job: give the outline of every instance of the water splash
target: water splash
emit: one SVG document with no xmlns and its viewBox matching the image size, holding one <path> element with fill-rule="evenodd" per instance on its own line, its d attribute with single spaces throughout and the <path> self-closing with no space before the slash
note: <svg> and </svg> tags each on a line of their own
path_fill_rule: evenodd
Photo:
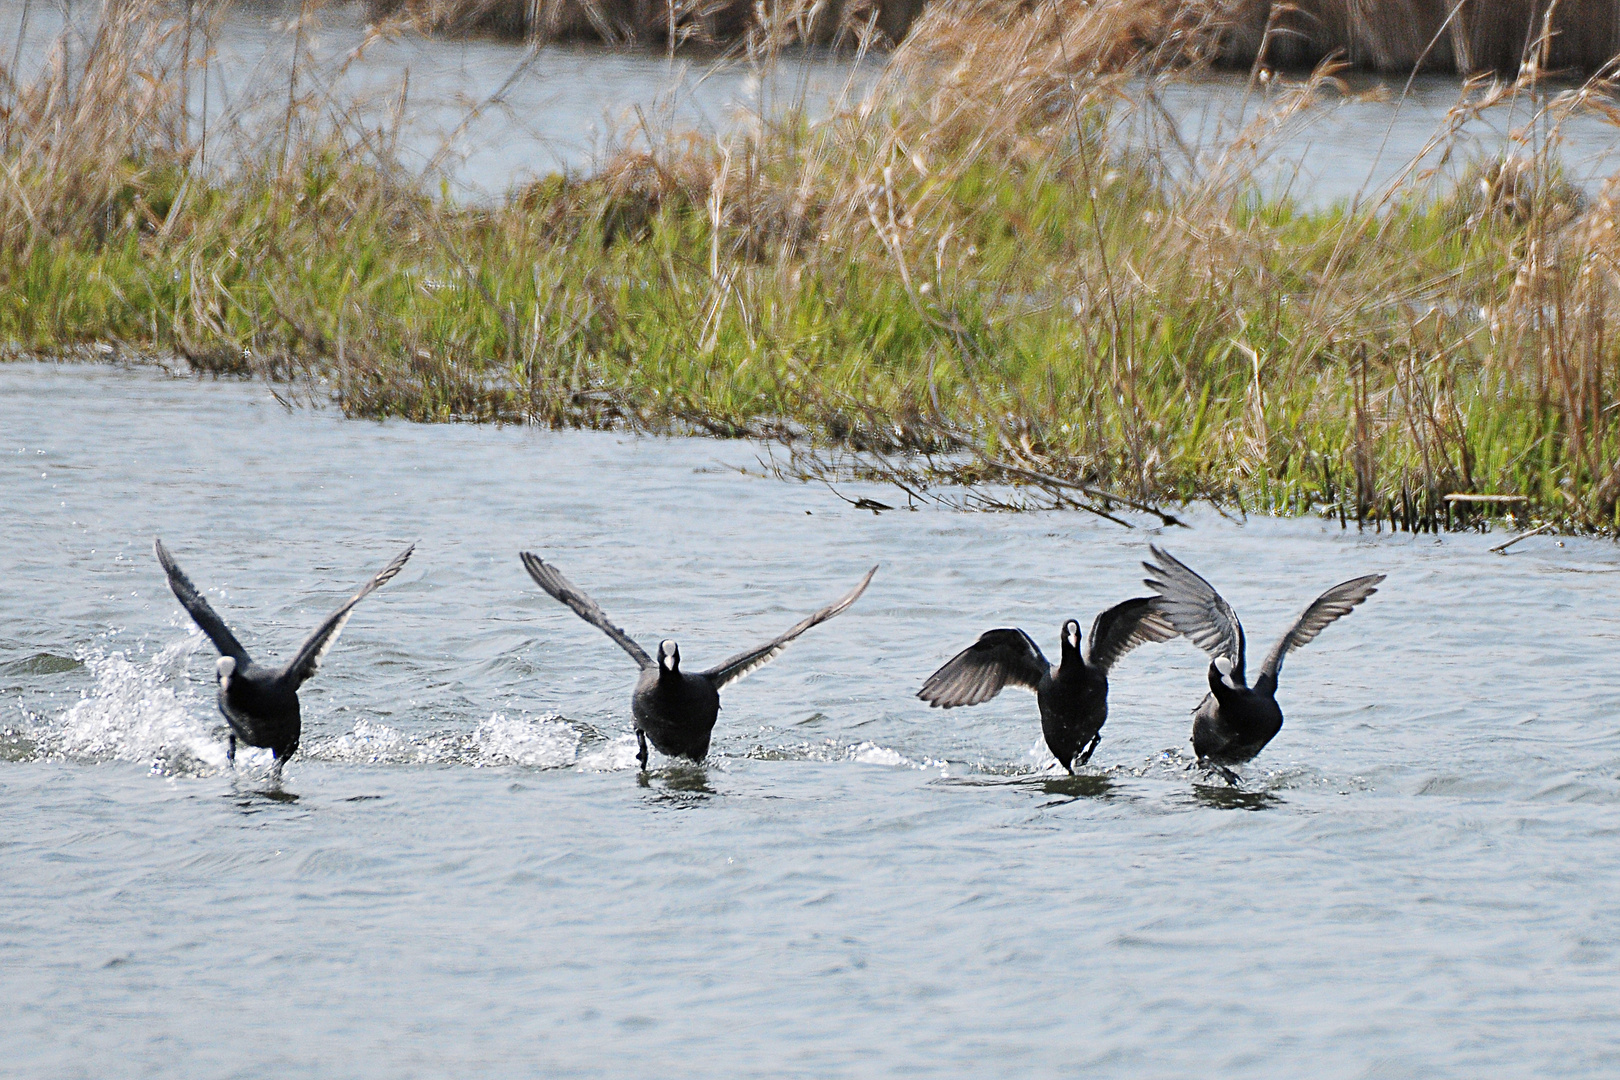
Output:
<svg viewBox="0 0 1620 1080">
<path fill-rule="evenodd" d="M 350 732 L 328 738 L 306 739 L 300 753 L 307 759 L 346 763 L 385 764 L 430 764 L 441 760 L 446 752 L 444 735 L 412 736 L 380 722 L 363 719 L 357 721 Z"/>
<path fill-rule="evenodd" d="M 189 681 L 188 663 L 206 640 L 195 631 L 147 658 L 118 651 L 86 650 L 81 658 L 94 682 L 78 701 L 54 719 L 31 716 L 25 730 L 10 733 L 0 750 L 11 760 L 145 761 L 160 775 L 209 776 L 227 769 L 224 723 L 216 718 L 211 695 Z M 632 734 L 612 735 L 557 714 L 530 716 L 494 712 L 474 727 L 413 732 L 375 719 L 359 718 L 347 732 L 324 736 L 307 732 L 298 756 L 306 760 L 348 764 L 405 766 L 504 767 L 610 772 L 637 769 L 637 743 Z M 961 768 L 961 763 L 912 756 L 876 742 L 832 739 L 753 747 L 737 756 L 759 760 L 838 762 L 920 770 Z M 243 768 L 268 767 L 270 752 L 239 748 L 238 763 Z M 970 771 L 997 770 L 993 764 L 966 765 Z M 710 763 L 721 768 L 726 755 L 717 754 Z M 1011 771 L 1028 772 L 1029 765 L 1014 765 Z"/>
<path fill-rule="evenodd" d="M 509 717 L 497 711 L 471 731 L 435 731 L 417 734 L 404 732 L 380 722 L 362 719 L 348 733 L 307 743 L 303 754 L 313 760 L 349 763 L 404 765 L 451 765 L 474 768 L 512 766 L 539 769 L 577 768 L 582 770 L 603 771 L 629 768 L 635 765 L 635 742 L 628 736 L 610 740 L 592 728 L 553 714 L 536 717 Z"/>
<path fill-rule="evenodd" d="M 533 768 L 553 768 L 574 765 L 578 761 L 582 740 L 582 733 L 559 717 L 543 717 L 538 720 L 514 719 L 495 712 L 473 732 L 472 741 L 479 751 L 482 759 L 495 763 L 510 764 Z"/>
<path fill-rule="evenodd" d="M 633 735 L 626 734 L 612 739 L 602 738 L 583 747 L 579 755 L 576 766 L 581 771 L 596 771 L 603 772 L 627 770 L 639 767 L 637 742 Z"/>
<path fill-rule="evenodd" d="M 816 742 L 805 742 L 773 747 L 757 745 L 741 756 L 758 760 L 789 761 L 846 762 L 915 769 L 944 768 L 950 763 L 935 759 L 913 759 L 894 749 L 869 741 L 851 742 L 832 738 Z"/>
<path fill-rule="evenodd" d="M 93 677 L 93 685 L 52 724 L 33 723 L 32 735 L 38 757 L 88 761 L 134 761 L 150 763 L 152 771 L 166 775 L 206 775 L 225 767 L 225 747 L 214 726 L 197 719 L 202 705 L 186 674 L 187 663 L 203 639 L 199 632 L 165 646 L 147 660 L 121 651 L 105 652 L 99 647 L 82 650 L 79 658 Z"/>
</svg>

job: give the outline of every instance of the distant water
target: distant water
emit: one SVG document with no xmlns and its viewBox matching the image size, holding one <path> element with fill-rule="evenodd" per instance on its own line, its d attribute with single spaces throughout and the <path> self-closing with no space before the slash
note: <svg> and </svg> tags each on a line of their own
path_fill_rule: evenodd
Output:
<svg viewBox="0 0 1620 1080">
<path fill-rule="evenodd" d="M 847 55 L 790 51 L 773 67 L 583 46 L 550 46 L 536 54 L 520 43 L 487 39 L 435 39 L 414 35 L 370 41 L 359 4 L 322 7 L 314 28 L 299 41 L 290 30 L 299 5 L 270 2 L 236 4 L 222 16 L 207 79 L 194 79 L 191 95 L 195 116 L 207 116 L 215 160 L 229 159 L 233 129 L 275 129 L 285 112 L 292 55 L 299 46 L 300 93 L 329 94 L 354 136 L 362 127 L 395 149 L 406 168 L 444 176 L 453 195 L 470 201 L 497 198 L 514 186 L 558 170 L 589 171 L 619 145 L 646 146 L 670 130 L 714 138 L 799 103 L 814 117 L 857 102 L 884 68 L 881 55 L 857 64 Z M 1454 145 L 1427 148 L 1461 93 L 1458 79 L 1424 75 L 1405 96 L 1403 80 L 1356 76 L 1345 86 L 1354 96 L 1327 95 L 1302 116 L 1269 136 L 1259 154 L 1238 160 L 1267 189 L 1316 205 L 1379 190 L 1415 161 L 1453 173 L 1472 159 L 1532 150 L 1548 137 L 1556 141 L 1569 178 L 1591 194 L 1620 169 L 1620 128 L 1594 112 L 1573 117 L 1555 132 L 1531 121 L 1546 96 L 1527 94 L 1462 126 Z M 1185 169 L 1209 169 L 1242 127 L 1275 102 L 1275 92 L 1231 73 L 1220 73 L 1170 84 L 1161 96 L 1164 113 L 1141 109 L 1119 131 L 1125 142 L 1184 146 L 1167 158 Z M 98 8 L 86 0 L 65 7 L 34 0 L 0 0 L 0 49 L 13 42 L 27 70 L 37 70 L 64 24 L 88 29 Z M 70 38 L 82 50 L 87 37 Z"/>
<path fill-rule="evenodd" d="M 1080 515 L 857 511 L 824 489 L 746 475 L 766 450 L 748 443 L 341 420 L 332 410 L 284 410 L 263 386 L 100 367 L 4 364 L 0 371 L 0 987 L 4 1074 L 19 1077 L 938 1076 L 1613 1077 L 1620 1055 L 1620 552 L 1609 542 L 1536 538 L 1493 556 L 1490 536 L 1373 536 L 1307 520 L 1234 523 L 1197 511 L 1190 530 L 1123 529 Z M 1321 588 L 1358 573 L 1388 572 L 1380 594 L 1287 662 L 1281 692 L 1288 723 L 1236 793 L 1185 770 L 1189 713 L 1205 686 L 1202 657 L 1184 643 L 1138 650 L 1115 671 L 1112 714 L 1092 769 L 1078 781 L 1052 775 L 1027 694 L 943 714 L 911 696 L 932 669 L 989 626 L 1021 625 L 1053 651 L 1061 622 L 1137 593 L 1148 541 L 1164 542 L 1224 589 L 1260 651 Z M 515 554 L 526 546 L 556 561 L 642 643 L 676 636 L 689 663 L 706 664 L 774 634 L 881 563 L 867 597 L 726 694 L 712 760 L 702 767 L 660 761 L 644 783 L 633 768 L 627 656 L 527 581 Z M 178 608 L 149 549 L 159 533 L 255 655 L 280 657 L 357 584 L 412 538 L 419 552 L 400 577 L 365 602 L 305 696 L 306 741 L 279 794 L 266 787 L 262 754 L 227 775 L 209 649 Z"/>
<path fill-rule="evenodd" d="M 1319 94 L 1312 105 L 1268 131 L 1261 117 L 1278 115 L 1289 86 L 1253 84 L 1241 74 L 1215 73 L 1169 83 L 1159 96 L 1164 111 L 1140 110 L 1123 125 L 1124 139 L 1165 146 L 1170 161 L 1185 165 L 1189 156 L 1203 172 L 1217 169 L 1224 155 L 1238 169 L 1250 171 L 1266 192 L 1288 195 L 1307 205 L 1379 196 L 1393 183 L 1421 186 L 1435 175 L 1443 186 L 1471 164 L 1507 154 L 1536 155 L 1550 147 L 1567 180 L 1590 196 L 1598 193 L 1607 179 L 1620 175 L 1620 125 L 1593 110 L 1555 116 L 1547 103 L 1573 86 L 1552 84 L 1545 91 L 1512 93 L 1499 105 L 1457 123 L 1455 138 L 1441 138 L 1463 96 L 1461 79 L 1430 74 L 1411 79 L 1357 74 L 1340 80 L 1340 89 Z M 1255 153 L 1231 152 L 1235 139 L 1241 133 L 1263 134 Z M 1173 137 L 1162 120 L 1167 117 L 1175 124 Z M 1175 149 L 1178 142 L 1190 152 L 1185 157 Z M 1285 79 L 1297 85 L 1304 76 Z"/>
<path fill-rule="evenodd" d="M 322 6 L 301 39 L 294 32 L 300 4 L 269 1 L 232 4 L 219 19 L 217 37 L 196 36 L 194 56 L 212 45 L 208 77 L 193 79 L 190 98 L 194 116 L 208 118 L 205 146 L 214 146 L 215 161 L 228 160 L 240 131 L 278 131 L 285 113 L 295 45 L 298 51 L 298 92 L 339 107 L 320 110 L 328 118 L 341 112 L 350 137 L 361 133 L 394 149 L 405 168 L 445 175 L 457 197 L 476 200 L 502 196 L 509 188 L 558 170 L 588 171 L 621 145 L 648 146 L 648 134 L 661 145 L 664 131 L 714 134 L 732 130 L 752 116 L 778 114 L 786 105 L 802 103 L 812 115 L 823 115 L 838 102 L 855 102 L 882 66 L 878 59 L 859 66 L 852 59 L 822 51 L 790 52 L 767 72 L 746 63 L 566 44 L 534 50 L 522 43 L 486 38 L 435 38 L 413 34 L 371 39 L 360 4 Z M 79 52 L 87 46 L 98 8 L 94 0 L 62 7 L 37 0 L 0 0 L 0 50 L 19 45 L 23 71 L 38 71 L 65 25 L 79 28 L 67 38 Z"/>
</svg>

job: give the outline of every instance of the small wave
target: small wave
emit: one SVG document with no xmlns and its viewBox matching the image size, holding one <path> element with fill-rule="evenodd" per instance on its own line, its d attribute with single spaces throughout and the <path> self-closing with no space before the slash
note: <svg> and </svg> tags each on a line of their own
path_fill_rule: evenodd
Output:
<svg viewBox="0 0 1620 1080">
<path fill-rule="evenodd" d="M 40 676 L 61 674 L 79 669 L 85 665 L 81 659 L 61 656 L 45 652 L 38 652 L 28 657 L 0 664 L 0 676 Z"/>
<path fill-rule="evenodd" d="M 1263 757 L 1234 769 L 1241 782 L 1241 790 L 1253 793 L 1278 793 L 1308 790 L 1331 790 L 1342 794 L 1372 790 L 1372 785 L 1362 776 L 1332 776 L 1299 764 L 1270 763 Z M 1127 777 L 1190 782 L 1197 786 L 1227 787 L 1226 781 L 1212 770 L 1200 766 L 1192 754 L 1179 748 L 1168 748 L 1137 764 L 1115 763 L 1103 769 L 1101 774 L 1115 778 Z"/>
</svg>

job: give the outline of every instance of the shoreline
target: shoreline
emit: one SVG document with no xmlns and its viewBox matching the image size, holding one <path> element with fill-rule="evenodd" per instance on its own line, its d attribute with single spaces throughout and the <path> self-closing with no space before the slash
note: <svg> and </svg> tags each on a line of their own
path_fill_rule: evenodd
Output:
<svg viewBox="0 0 1620 1080">
<path fill-rule="evenodd" d="M 488 206 L 457 207 L 408 176 L 382 139 L 331 120 L 343 103 L 288 91 L 284 124 L 212 153 L 213 171 L 192 169 L 172 12 L 133 5 L 117 9 L 79 73 L 50 72 L 13 94 L 1 151 L 16 178 L 0 195 L 0 341 L 36 354 L 87 345 L 184 356 L 195 370 L 323 385 L 347 415 L 753 435 L 794 445 L 787 468 L 809 478 L 877 477 L 916 498 L 966 506 L 1072 506 L 1100 514 L 1193 501 L 1285 514 L 1326 507 L 1343 519 L 1417 530 L 1471 527 L 1501 505 L 1447 496 L 1519 496 L 1530 516 L 1579 531 L 1620 533 L 1620 353 L 1609 325 L 1620 306 L 1620 188 L 1589 198 L 1563 178 L 1551 136 L 1449 178 L 1417 168 L 1355 202 L 1311 208 L 1257 189 L 1252 178 L 1272 139 L 1336 79 L 1333 68 L 1280 87 L 1207 169 L 1179 173 L 1174 145 L 1110 144 L 1110 122 L 1129 109 L 1154 117 L 1152 66 L 1113 74 L 1133 45 L 1106 10 L 1084 24 L 1054 24 L 1038 11 L 1006 27 L 966 18 L 911 38 L 859 104 L 814 121 L 789 110 L 717 139 L 648 130 L 589 177 L 547 176 Z M 1469 84 L 1435 137 L 1442 151 L 1463 120 L 1516 102 L 1515 84 Z M 1586 102 L 1613 108 L 1603 85 L 1539 100 L 1528 130 L 1552 132 Z M 1014 501 L 977 497 L 986 484 L 1016 489 Z"/>
</svg>

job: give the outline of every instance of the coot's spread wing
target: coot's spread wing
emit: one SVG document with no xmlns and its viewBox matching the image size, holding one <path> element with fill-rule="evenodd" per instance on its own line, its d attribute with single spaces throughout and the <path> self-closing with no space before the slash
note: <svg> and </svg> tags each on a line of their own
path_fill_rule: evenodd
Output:
<svg viewBox="0 0 1620 1080">
<path fill-rule="evenodd" d="M 1376 586 L 1386 578 L 1382 573 L 1356 578 L 1336 585 L 1325 592 L 1308 607 L 1288 632 L 1279 640 L 1265 659 L 1261 672 L 1262 677 L 1270 676 L 1274 681 L 1287 652 L 1309 643 L 1334 621 L 1346 615 L 1376 591 Z"/>
<path fill-rule="evenodd" d="M 521 552 L 520 556 L 527 571 L 537 584 L 550 595 L 570 608 L 583 619 L 598 628 L 619 645 L 644 669 L 652 667 L 654 663 L 647 653 L 623 630 L 612 623 L 595 601 L 573 584 L 556 568 L 528 552 Z"/>
<path fill-rule="evenodd" d="M 1158 597 L 1138 597 L 1123 602 L 1099 614 L 1093 623 L 1088 642 L 1086 660 L 1087 665 L 1105 672 L 1124 655 L 1141 644 L 1167 641 L 1177 636 L 1178 630 L 1158 608 Z"/>
<path fill-rule="evenodd" d="M 338 609 L 319 625 L 306 640 L 295 657 L 283 670 L 282 678 L 290 680 L 295 688 L 315 674 L 326 656 L 337 641 L 358 602 L 397 575 L 412 555 L 414 548 L 413 543 L 367 582 Z"/>
<path fill-rule="evenodd" d="M 945 664 L 927 679 L 917 696 L 929 702 L 931 707 L 948 708 L 978 704 L 993 698 L 1008 684 L 1035 691 L 1050 671 L 1050 665 L 1034 641 L 1021 629 L 1001 628 L 984 632 L 977 641 Z"/>
<path fill-rule="evenodd" d="M 159 539 L 155 539 L 154 550 L 167 575 L 172 590 L 183 606 L 220 652 L 235 659 L 239 667 L 246 665 L 249 659 L 243 647 L 177 564 Z"/>
<path fill-rule="evenodd" d="M 1241 624 L 1231 607 L 1204 578 L 1155 544 L 1149 548 L 1159 564 L 1144 562 L 1143 566 L 1152 576 L 1143 582 L 1159 593 L 1159 609 L 1177 630 L 1213 658 L 1224 657 L 1232 663 L 1232 680 L 1240 685 L 1244 682 L 1245 641 Z"/>
<path fill-rule="evenodd" d="M 856 601 L 864 592 L 878 567 L 874 566 L 853 589 L 838 600 L 810 615 L 773 640 L 756 648 L 736 655 L 702 673 L 711 679 L 717 691 L 765 665 L 781 653 L 789 643 L 810 628 L 839 614 Z"/>
</svg>

